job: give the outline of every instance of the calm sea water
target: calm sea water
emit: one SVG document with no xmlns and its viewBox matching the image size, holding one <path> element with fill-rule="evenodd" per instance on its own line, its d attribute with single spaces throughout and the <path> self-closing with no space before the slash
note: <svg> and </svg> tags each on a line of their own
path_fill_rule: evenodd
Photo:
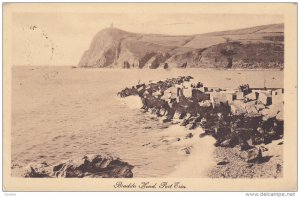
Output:
<svg viewBox="0 0 300 197">
<path fill-rule="evenodd" d="M 135 166 L 133 172 L 135 177 L 162 177 L 172 173 L 175 169 L 187 156 L 178 154 L 178 147 L 171 146 L 167 143 L 160 143 L 160 137 L 156 133 L 165 129 L 168 125 L 158 122 L 155 118 L 143 113 L 139 109 L 131 108 L 121 99 L 116 96 L 117 92 L 125 87 L 137 84 L 139 80 L 143 82 L 150 80 L 156 80 L 183 75 L 191 75 L 196 79 L 212 87 L 234 88 L 243 83 L 247 83 L 252 87 L 263 87 L 265 83 L 267 87 L 283 87 L 283 71 L 217 71 L 200 69 L 174 70 L 120 70 L 98 69 L 73 69 L 69 67 L 13 67 L 12 73 L 12 162 L 23 164 L 46 161 L 51 164 L 67 159 L 92 153 L 99 154 L 109 154 L 119 157 L 123 160 Z"/>
</svg>

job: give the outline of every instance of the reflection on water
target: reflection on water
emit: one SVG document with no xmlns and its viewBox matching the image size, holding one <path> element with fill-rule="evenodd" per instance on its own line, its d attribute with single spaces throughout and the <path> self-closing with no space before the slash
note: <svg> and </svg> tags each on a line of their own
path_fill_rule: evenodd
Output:
<svg viewBox="0 0 300 197">
<path fill-rule="evenodd" d="M 12 161 L 23 164 L 39 161 L 46 161 L 51 164 L 63 160 L 91 153 L 100 154 L 104 153 L 114 155 L 135 166 L 133 172 L 135 177 L 158 177 L 165 176 L 173 172 L 178 164 L 185 160 L 186 156 L 177 154 L 178 149 L 165 143 L 159 143 L 159 136 L 154 134 L 169 126 L 156 120 L 137 109 L 126 105 L 124 100 L 117 97 L 116 93 L 125 87 L 137 84 L 139 80 L 143 81 L 154 80 L 182 75 L 191 75 L 208 86 L 229 87 L 236 87 L 242 83 L 247 83 L 252 87 L 261 87 L 265 84 L 269 87 L 283 87 L 283 71 L 217 71 L 196 69 L 166 71 L 162 70 L 118 70 L 84 69 L 72 69 L 68 67 L 13 67 L 12 72 Z"/>
</svg>

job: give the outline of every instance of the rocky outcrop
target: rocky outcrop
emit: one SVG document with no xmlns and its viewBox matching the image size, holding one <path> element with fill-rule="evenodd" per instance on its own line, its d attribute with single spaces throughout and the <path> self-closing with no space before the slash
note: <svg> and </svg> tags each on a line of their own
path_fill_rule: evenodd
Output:
<svg viewBox="0 0 300 197">
<path fill-rule="evenodd" d="M 54 178 L 132 178 L 133 176 L 132 171 L 133 167 L 127 163 L 120 160 L 120 159 L 109 156 L 97 155 L 87 155 L 82 158 L 70 160 L 53 165 L 48 165 L 46 162 L 42 163 L 32 163 L 27 166 L 20 171 L 23 171 L 20 176 L 31 178 L 45 178 L 49 177 Z"/>
<path fill-rule="evenodd" d="M 237 30 L 198 35 L 184 36 L 175 36 L 151 34 L 143 34 L 133 33 L 114 28 L 108 28 L 98 32 L 93 39 L 89 49 L 85 51 L 79 63 L 79 67 L 120 68 L 124 68 L 124 62 L 129 62 L 127 68 L 149 68 L 153 69 L 160 68 L 187 68 L 191 67 L 200 68 L 239 68 L 252 69 L 261 68 L 268 69 L 273 68 L 282 69 L 284 61 L 284 29 L 283 24 L 273 24 Z"/>
</svg>

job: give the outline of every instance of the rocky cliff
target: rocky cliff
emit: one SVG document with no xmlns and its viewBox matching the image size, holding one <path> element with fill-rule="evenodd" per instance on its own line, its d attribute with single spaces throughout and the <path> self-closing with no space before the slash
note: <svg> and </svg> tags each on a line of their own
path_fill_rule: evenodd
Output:
<svg viewBox="0 0 300 197">
<path fill-rule="evenodd" d="M 210 68 L 242 68 L 246 69 L 259 68 L 264 69 L 273 68 L 282 69 L 284 64 L 284 24 L 273 24 L 243 29 L 187 36 L 175 36 L 155 34 L 141 34 L 128 32 L 115 28 L 108 28 L 97 33 L 93 39 L 89 49 L 85 51 L 79 63 L 79 67 L 97 67 L 101 68 L 105 67 L 114 68 L 185 68 L 189 67 Z"/>
</svg>

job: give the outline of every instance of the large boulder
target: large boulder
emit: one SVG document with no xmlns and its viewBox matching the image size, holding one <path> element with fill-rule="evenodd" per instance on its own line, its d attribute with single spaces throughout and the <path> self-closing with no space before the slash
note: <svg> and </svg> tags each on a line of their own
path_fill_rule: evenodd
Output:
<svg viewBox="0 0 300 197">
<path fill-rule="evenodd" d="M 246 100 L 251 101 L 257 100 L 258 96 L 258 93 L 257 92 L 253 92 L 248 94 L 245 96 L 245 98 Z"/>
<path fill-rule="evenodd" d="M 249 163 L 254 163 L 258 162 L 258 163 L 263 160 L 262 152 L 261 148 L 257 148 L 255 147 L 246 151 L 242 151 L 240 157 L 242 158 Z"/>
<path fill-rule="evenodd" d="M 231 113 L 234 115 L 238 115 L 245 114 L 247 111 L 245 105 L 245 103 L 244 102 L 239 100 L 235 100 L 230 106 L 231 110 Z"/>
<path fill-rule="evenodd" d="M 252 101 L 245 103 L 245 105 L 244 105 L 247 112 L 247 113 L 252 114 L 257 114 L 258 112 L 257 108 L 256 107 L 256 101 Z"/>
<path fill-rule="evenodd" d="M 91 178 L 132 178 L 133 176 L 132 170 L 134 167 L 125 162 L 121 161 L 120 159 L 105 155 L 98 155 L 92 154 L 94 155 L 85 155 L 83 158 L 67 160 L 67 161 L 59 163 L 55 165 L 49 165 L 45 162 L 40 164 L 36 163 L 29 164 L 26 168 L 25 166 L 24 172 L 21 176 L 25 177 L 40 178 L 44 177 L 61 178 L 82 178 L 86 177 Z"/>
</svg>

